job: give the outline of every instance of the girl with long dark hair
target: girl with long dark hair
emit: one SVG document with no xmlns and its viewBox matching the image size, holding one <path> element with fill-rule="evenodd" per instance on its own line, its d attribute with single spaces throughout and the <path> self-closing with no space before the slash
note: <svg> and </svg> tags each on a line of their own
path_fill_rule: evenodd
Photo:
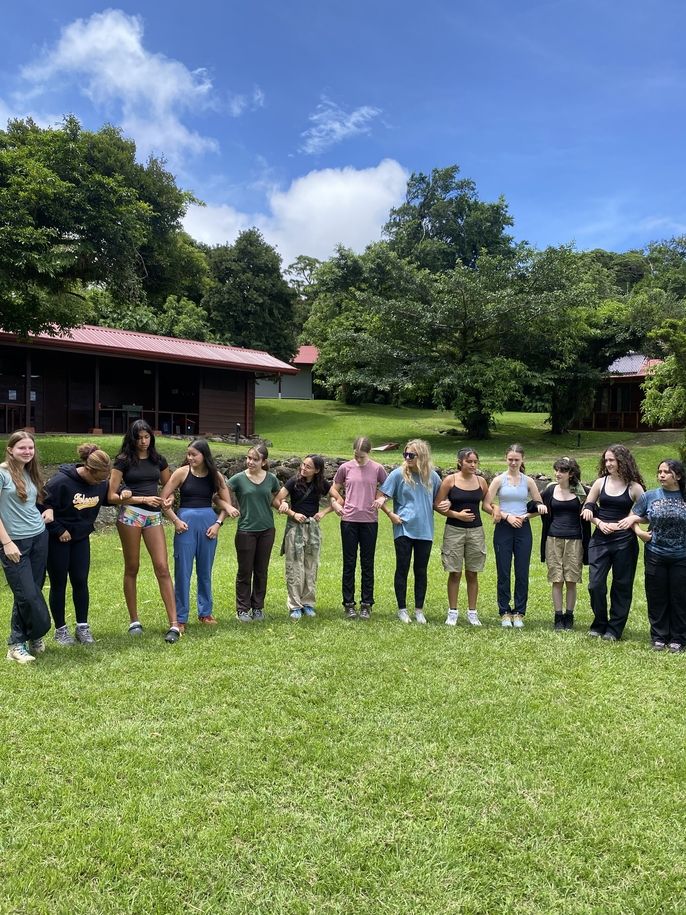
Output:
<svg viewBox="0 0 686 915">
<path fill-rule="evenodd" d="M 184 633 L 189 619 L 190 584 L 194 563 L 196 572 L 197 594 L 197 615 L 200 624 L 214 625 L 219 621 L 213 616 L 212 572 L 219 531 L 227 514 L 223 507 L 217 514 L 213 508 L 213 500 L 228 502 L 230 497 L 224 477 L 218 470 L 206 439 L 195 439 L 187 448 L 185 463 L 175 470 L 163 488 L 161 496 L 164 503 L 179 490 L 179 508 L 175 514 L 170 508 L 165 514 L 174 524 L 174 574 L 177 620 L 180 631 Z"/>
<path fill-rule="evenodd" d="M 316 592 L 316 583 L 321 551 L 321 533 L 320 522 L 325 515 L 333 511 L 331 504 L 321 507 L 320 501 L 331 494 L 331 484 L 324 478 L 324 461 L 320 454 L 309 454 L 302 461 L 298 473 L 289 479 L 279 491 L 276 497 L 280 513 L 288 514 L 282 549 L 285 560 L 285 564 L 289 617 L 296 622 L 304 616 L 311 618 L 315 616 Z"/>
<path fill-rule="evenodd" d="M 646 542 L 644 554 L 645 584 L 652 645 L 655 651 L 669 650 L 676 653 L 686 650 L 686 479 L 684 465 L 677 459 L 666 459 L 660 462 L 657 472 L 658 488 L 649 491 L 639 497 L 627 522 L 632 523 L 638 536 Z M 636 525 L 649 523 L 649 532 L 640 531 Z"/>
<path fill-rule="evenodd" d="M 130 635 L 140 635 L 143 629 L 138 617 L 136 582 L 140 564 L 141 539 L 149 553 L 167 615 L 169 627 L 165 635 L 165 641 L 172 644 L 178 641 L 180 633 L 177 623 L 174 592 L 168 563 L 166 539 L 162 525 L 162 509 L 171 505 L 171 499 L 166 506 L 158 492 L 160 485 L 166 484 L 171 475 L 167 460 L 156 450 L 154 431 L 145 420 L 136 420 L 123 438 L 120 453 L 115 460 L 111 475 L 108 496 L 109 501 L 120 506 L 117 521 L 117 527 L 124 555 L 124 593 L 130 620 L 129 631 Z"/>
<path fill-rule="evenodd" d="M 478 588 L 478 575 L 485 567 L 486 554 L 485 537 L 480 511 L 481 505 L 488 491 L 485 479 L 477 474 L 479 455 L 473 448 L 465 447 L 457 453 L 457 473 L 447 475 L 443 480 L 436 498 L 437 508 L 446 518 L 441 555 L 443 567 L 448 574 L 447 590 L 448 594 L 448 608 L 445 624 L 452 626 L 457 624 L 459 615 L 458 602 L 459 590 L 463 569 L 465 573 L 468 606 L 466 619 L 470 625 L 481 626 L 477 610 Z M 447 500 L 448 508 L 443 508 L 443 500 Z"/>
</svg>

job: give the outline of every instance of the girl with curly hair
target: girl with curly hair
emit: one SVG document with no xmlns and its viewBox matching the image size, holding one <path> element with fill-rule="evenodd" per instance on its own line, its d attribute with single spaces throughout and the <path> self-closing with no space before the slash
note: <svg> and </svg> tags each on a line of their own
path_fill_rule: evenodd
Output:
<svg viewBox="0 0 686 915">
<path fill-rule="evenodd" d="M 610 445 L 603 453 L 599 461 L 598 477 L 591 487 L 582 514 L 582 519 L 593 524 L 595 528 L 589 546 L 589 591 L 593 620 L 588 634 L 612 642 L 621 638 L 629 614 L 639 549 L 638 542 L 629 518 L 633 505 L 645 491 L 645 484 L 631 452 L 624 445 Z M 609 614 L 607 599 L 607 581 L 612 571 Z"/>
</svg>

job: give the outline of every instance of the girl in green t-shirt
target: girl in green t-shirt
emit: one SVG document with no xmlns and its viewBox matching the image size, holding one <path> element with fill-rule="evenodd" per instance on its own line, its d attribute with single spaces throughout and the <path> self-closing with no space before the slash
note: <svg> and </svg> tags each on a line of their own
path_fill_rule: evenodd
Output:
<svg viewBox="0 0 686 915">
<path fill-rule="evenodd" d="M 261 443 L 248 451 L 245 470 L 232 476 L 228 481 L 228 488 L 237 507 L 230 503 L 221 503 L 229 516 L 239 518 L 235 541 L 238 565 L 236 580 L 236 612 L 239 622 L 264 621 L 264 610 L 269 562 L 275 538 L 275 527 L 272 509 L 279 504 L 275 498 L 281 488 L 277 477 L 268 471 L 268 449 Z"/>
</svg>

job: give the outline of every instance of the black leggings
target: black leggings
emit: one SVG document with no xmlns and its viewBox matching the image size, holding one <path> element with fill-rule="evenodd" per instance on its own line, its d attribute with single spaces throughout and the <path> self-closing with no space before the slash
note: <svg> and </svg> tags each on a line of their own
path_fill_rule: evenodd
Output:
<svg viewBox="0 0 686 915">
<path fill-rule="evenodd" d="M 427 570 L 433 541 L 414 539 L 403 535 L 394 539 L 394 543 L 396 555 L 396 567 L 394 579 L 394 588 L 399 610 L 406 608 L 407 584 L 411 558 L 414 551 L 414 608 L 423 609 L 427 586 Z"/>
<path fill-rule="evenodd" d="M 77 623 L 87 623 L 89 606 L 88 576 L 90 565 L 90 538 L 62 542 L 51 536 L 49 543 L 47 569 L 50 582 L 49 604 L 56 629 L 65 626 L 65 602 L 67 579 L 71 582 L 75 614 Z"/>
</svg>

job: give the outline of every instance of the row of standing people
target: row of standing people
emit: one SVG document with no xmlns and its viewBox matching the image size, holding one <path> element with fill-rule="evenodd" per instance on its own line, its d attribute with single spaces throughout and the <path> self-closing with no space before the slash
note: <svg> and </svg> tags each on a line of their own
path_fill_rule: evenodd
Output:
<svg viewBox="0 0 686 915">
<path fill-rule="evenodd" d="M 94 445 L 81 446 L 81 464 L 62 466 L 43 494 L 33 438 L 19 431 L 8 441 L 6 462 L 0 469 L 0 558 L 15 598 L 7 657 L 23 661 L 42 651 L 50 620 L 41 592 L 46 563 L 50 580 L 50 605 L 58 643 L 93 642 L 88 622 L 89 538 L 97 512 L 105 501 L 119 506 L 117 525 L 124 555 L 124 592 L 133 636 L 143 631 L 138 617 L 136 584 L 142 541 L 148 550 L 168 617 L 167 641 L 175 642 L 188 623 L 192 568 L 196 565 L 199 622 L 214 625 L 211 575 L 218 533 L 226 517 L 238 517 L 236 611 L 241 623 L 264 619 L 268 567 L 275 536 L 272 508 L 288 515 L 284 543 L 289 612 L 293 620 L 315 615 L 315 590 L 321 543 L 320 519 L 331 510 L 341 515 L 343 609 L 347 618 L 369 619 L 374 601 L 374 557 L 379 509 L 393 522 L 396 559 L 394 586 L 401 621 L 411 622 L 406 599 L 410 563 L 414 565 L 414 619 L 423 624 L 434 510 L 447 517 L 441 556 L 448 578 L 448 626 L 457 624 L 459 588 L 463 571 L 466 579 L 468 623 L 478 626 L 478 575 L 484 568 L 486 552 L 480 505 L 493 519 L 499 613 L 504 627 L 522 628 L 526 611 L 532 538 L 529 519 L 543 515 L 542 557 L 547 561 L 556 628 L 571 628 L 583 558 L 590 562 L 589 588 L 594 619 L 589 633 L 613 640 L 621 637 L 630 606 L 638 549 L 635 533 L 647 541 L 646 583 L 653 647 L 680 650 L 686 642 L 686 622 L 679 599 L 686 560 L 683 515 L 683 467 L 670 459 L 659 464 L 660 489 L 643 502 L 644 486 L 630 452 L 623 446 L 612 446 L 603 453 L 599 476 L 586 497 L 575 460 L 564 457 L 555 463 L 556 482 L 540 495 L 534 481 L 525 475 L 521 445 L 507 449 L 507 471 L 495 477 L 489 488 L 478 472 L 478 454 L 469 448 L 458 454 L 458 471 L 442 480 L 432 467 L 429 446 L 419 439 L 407 443 L 402 465 L 389 474 L 370 458 L 370 440 L 360 436 L 353 445 L 353 460 L 341 465 L 331 485 L 325 481 L 321 456 L 307 455 L 299 471 L 283 488 L 267 468 L 267 450 L 262 446 L 249 450 L 246 469 L 225 482 L 204 439 L 190 443 L 185 464 L 172 473 L 157 449 L 151 427 L 139 420 L 126 435 L 112 471 L 109 457 Z M 173 585 L 168 566 L 166 542 L 161 524 L 163 513 L 175 524 Z M 65 622 L 66 580 L 71 580 L 77 626 L 73 637 Z M 361 565 L 361 598 L 358 610 L 354 590 L 358 551 Z M 512 562 L 515 570 L 514 604 L 510 605 Z M 611 570 L 613 578 L 608 612 L 606 583 Z M 180 493 L 180 508 L 171 510 L 175 490 Z M 597 526 L 589 545 L 589 523 Z M 651 533 L 638 528 L 648 520 Z"/>
</svg>

